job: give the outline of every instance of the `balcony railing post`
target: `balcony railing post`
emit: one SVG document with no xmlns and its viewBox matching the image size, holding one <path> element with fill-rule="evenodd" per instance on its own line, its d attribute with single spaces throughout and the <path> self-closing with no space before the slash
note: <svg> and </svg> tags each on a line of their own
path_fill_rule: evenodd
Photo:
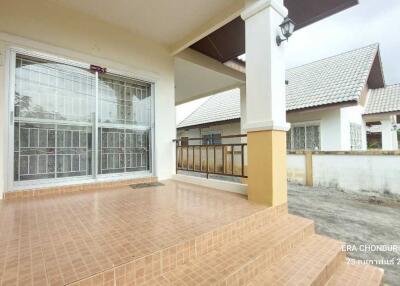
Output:
<svg viewBox="0 0 400 286">
<path fill-rule="evenodd" d="M 225 172 L 225 146 L 221 146 L 222 156 L 222 169 L 221 173 L 224 174 Z M 227 163 L 226 165 L 228 165 Z"/>
<path fill-rule="evenodd" d="M 244 144 L 242 144 L 241 147 L 241 176 L 244 177 Z"/>
<path fill-rule="evenodd" d="M 193 146 L 192 149 L 192 168 L 194 172 L 195 170 L 195 146 Z"/>
<path fill-rule="evenodd" d="M 216 170 L 216 149 L 215 145 L 211 145 L 213 146 L 213 152 L 214 158 L 213 162 L 214 164 L 213 169 L 213 173 L 217 173 Z"/>
<path fill-rule="evenodd" d="M 209 156 L 208 149 L 208 145 L 206 145 L 206 175 L 208 180 L 209 174 Z"/>
<path fill-rule="evenodd" d="M 189 160 L 188 162 L 189 158 L 189 152 L 188 154 L 189 150 L 189 145 L 187 145 L 186 148 L 186 154 L 187 152 L 186 157 L 187 160 L 186 165 L 187 163 L 186 168 L 188 172 L 189 169 Z"/>
<path fill-rule="evenodd" d="M 234 175 L 234 145 L 231 145 L 231 174 Z"/>
<path fill-rule="evenodd" d="M 175 174 L 177 174 L 179 161 L 178 160 L 178 151 L 179 147 L 178 149 L 179 142 L 177 140 L 176 142 L 176 163 L 175 170 Z"/>
</svg>

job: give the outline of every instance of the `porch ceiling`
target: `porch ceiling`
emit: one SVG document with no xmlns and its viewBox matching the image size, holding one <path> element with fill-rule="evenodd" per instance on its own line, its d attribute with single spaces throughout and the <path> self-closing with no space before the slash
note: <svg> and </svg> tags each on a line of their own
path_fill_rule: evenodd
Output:
<svg viewBox="0 0 400 286">
<path fill-rule="evenodd" d="M 200 52 L 221 62 L 225 62 L 245 53 L 245 31 L 244 22 L 239 16 L 222 27 L 193 44 L 191 48 Z M 289 16 L 296 24 L 296 29 L 300 29 L 322 19 L 358 4 L 359 0 L 284 0 L 284 4 L 288 8 Z"/>
<path fill-rule="evenodd" d="M 46 0 L 88 15 L 104 21 L 108 23 L 125 29 L 130 32 L 144 36 L 154 41 L 171 47 L 196 33 L 201 34 L 209 29 L 206 25 L 213 26 L 225 21 L 234 15 L 237 16 L 243 7 L 243 0 L 176 0 L 114 0 L 110 1 L 92 0 Z"/>
<path fill-rule="evenodd" d="M 214 94 L 220 92 L 235 88 L 241 85 L 245 82 L 245 75 L 230 68 L 197 52 L 188 49 L 175 58 L 175 103 L 176 105 Z"/>
</svg>

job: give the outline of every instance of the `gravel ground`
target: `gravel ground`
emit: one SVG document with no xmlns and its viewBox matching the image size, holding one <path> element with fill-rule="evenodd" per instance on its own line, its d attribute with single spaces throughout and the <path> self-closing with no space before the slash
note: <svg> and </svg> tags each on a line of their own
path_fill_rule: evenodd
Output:
<svg viewBox="0 0 400 286">
<path fill-rule="evenodd" d="M 289 201 L 289 212 L 301 216 L 314 220 L 316 227 L 316 232 L 345 242 L 347 247 L 352 247 L 348 252 L 348 257 L 359 260 L 370 260 L 376 265 L 383 268 L 385 271 L 384 283 L 387 285 L 396 286 L 400 285 L 400 197 L 381 196 L 374 194 L 362 194 L 346 193 L 333 188 L 315 187 L 312 188 L 303 186 L 293 185 L 289 185 L 288 191 Z M 364 245 L 395 245 L 398 250 L 390 251 L 366 251 Z M 390 265 L 393 261 L 394 265 Z"/>
</svg>

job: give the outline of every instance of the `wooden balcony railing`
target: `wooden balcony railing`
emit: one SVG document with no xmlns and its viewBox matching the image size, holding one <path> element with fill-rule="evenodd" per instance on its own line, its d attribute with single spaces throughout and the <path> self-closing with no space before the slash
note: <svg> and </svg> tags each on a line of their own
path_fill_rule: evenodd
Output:
<svg viewBox="0 0 400 286">
<path fill-rule="evenodd" d="M 210 174 L 215 175 L 237 177 L 247 178 L 247 135 L 231 135 L 227 136 L 221 136 L 217 138 L 220 139 L 221 143 L 210 142 L 211 140 L 207 138 L 187 138 L 175 139 L 176 147 L 176 171 L 182 171 L 202 173 L 208 178 Z"/>
</svg>

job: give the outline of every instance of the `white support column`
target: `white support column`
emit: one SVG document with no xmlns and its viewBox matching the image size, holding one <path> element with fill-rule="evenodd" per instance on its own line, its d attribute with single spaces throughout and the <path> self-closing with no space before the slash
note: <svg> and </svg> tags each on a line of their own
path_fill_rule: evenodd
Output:
<svg viewBox="0 0 400 286">
<path fill-rule="evenodd" d="M 382 150 L 398 150 L 398 146 L 397 133 L 396 129 L 394 127 L 396 123 L 396 121 L 394 116 L 390 116 L 386 119 L 381 121 L 382 139 Z"/>
<path fill-rule="evenodd" d="M 279 26 L 283 21 L 288 12 L 283 5 L 283 0 L 254 0 L 249 2 L 241 16 L 245 20 L 246 58 L 246 105 L 248 145 L 248 196 L 250 200 L 273 206 L 287 203 L 286 146 L 286 132 L 289 126 L 286 121 L 285 82 L 285 42 L 278 46 L 276 42 L 276 36 L 281 34 Z"/>
<path fill-rule="evenodd" d="M 285 42 L 278 47 L 276 41 L 276 36 L 281 34 L 279 26 L 288 12 L 283 5 L 283 0 L 256 0 L 242 12 L 242 17 L 245 21 L 246 57 L 246 90 L 247 102 L 247 127 L 248 131 L 266 130 L 287 130 L 288 126 L 286 122 L 285 79 Z"/>
<path fill-rule="evenodd" d="M 244 85 L 239 88 L 240 90 L 240 128 L 241 134 L 246 134 L 247 130 L 246 128 L 247 120 L 246 98 L 246 85 Z"/>
</svg>

